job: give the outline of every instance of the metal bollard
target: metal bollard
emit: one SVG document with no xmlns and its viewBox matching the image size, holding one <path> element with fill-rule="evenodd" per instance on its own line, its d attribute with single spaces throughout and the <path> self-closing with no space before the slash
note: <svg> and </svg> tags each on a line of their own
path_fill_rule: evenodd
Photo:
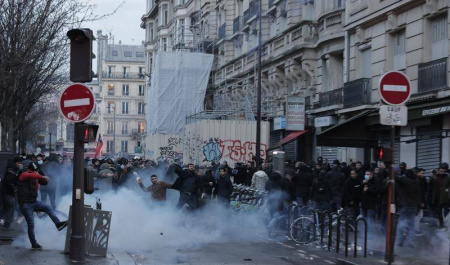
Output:
<svg viewBox="0 0 450 265">
<path fill-rule="evenodd" d="M 346 220 L 345 237 L 345 257 L 349 256 L 348 255 L 349 233 L 350 221 L 353 220 L 356 224 L 356 217 L 352 216 L 348 216 Z M 356 254 L 357 248 L 356 249 L 357 243 L 357 239 L 358 229 L 356 225 L 355 229 L 354 242 L 355 246 L 354 248 L 355 254 L 354 254 L 356 258 Z"/>
<path fill-rule="evenodd" d="M 341 218 L 344 217 L 344 219 L 347 219 L 347 215 L 342 214 L 338 216 L 337 221 L 337 229 L 336 233 L 337 231 L 336 240 L 337 238 L 336 247 L 336 253 L 339 253 L 340 239 L 340 234 L 341 222 Z M 347 225 L 346 226 L 347 228 Z"/>
</svg>

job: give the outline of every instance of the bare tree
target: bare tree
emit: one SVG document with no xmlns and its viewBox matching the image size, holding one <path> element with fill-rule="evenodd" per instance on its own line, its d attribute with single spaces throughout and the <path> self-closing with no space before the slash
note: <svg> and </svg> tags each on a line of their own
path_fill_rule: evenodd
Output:
<svg viewBox="0 0 450 265">
<path fill-rule="evenodd" d="M 92 12 L 95 6 L 83 0 L 0 0 L 0 123 L 2 128 L 1 133 L 1 149 L 15 152 L 15 145 L 17 138 L 17 133 L 25 126 L 27 115 L 35 104 L 42 96 L 55 91 L 59 84 L 68 84 L 68 40 L 65 33 L 70 29 L 79 27 L 85 22 L 99 19 L 104 16 L 95 16 Z"/>
</svg>

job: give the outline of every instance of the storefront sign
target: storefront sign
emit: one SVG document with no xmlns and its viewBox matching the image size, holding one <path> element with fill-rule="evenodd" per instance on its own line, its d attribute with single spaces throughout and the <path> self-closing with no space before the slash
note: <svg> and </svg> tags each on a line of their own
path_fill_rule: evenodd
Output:
<svg viewBox="0 0 450 265">
<path fill-rule="evenodd" d="M 305 128 L 305 101 L 303 97 L 288 97 L 287 100 L 286 115 L 287 113 L 286 124 L 286 129 L 291 131 L 295 131 L 304 130 Z"/>
<path fill-rule="evenodd" d="M 433 108 L 425 109 L 422 110 L 422 116 L 424 117 L 441 114 L 443 113 L 450 112 L 450 105 L 446 105 L 448 106 L 442 106 Z"/>
<path fill-rule="evenodd" d="M 337 124 L 337 118 L 332 116 L 323 116 L 325 117 L 321 117 L 315 118 L 314 123 L 315 127 L 324 127 Z"/>
<path fill-rule="evenodd" d="M 286 129 L 286 117 L 284 116 L 280 116 L 282 117 L 278 117 L 274 118 L 274 130 L 277 130 Z"/>
<path fill-rule="evenodd" d="M 408 121 L 408 108 L 405 106 L 394 106 L 382 105 L 379 112 L 380 116 L 380 123 L 383 125 L 404 126 L 406 126 Z"/>
</svg>

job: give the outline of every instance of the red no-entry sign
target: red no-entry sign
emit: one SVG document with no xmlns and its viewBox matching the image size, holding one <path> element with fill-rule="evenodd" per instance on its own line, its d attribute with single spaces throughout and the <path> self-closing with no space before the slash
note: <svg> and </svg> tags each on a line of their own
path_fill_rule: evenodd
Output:
<svg viewBox="0 0 450 265">
<path fill-rule="evenodd" d="M 80 84 L 72 84 L 65 89 L 61 95 L 60 100 L 60 110 L 63 116 L 68 120 L 74 122 L 82 122 L 90 117 L 94 109 L 95 102 L 93 93 L 87 86 Z"/>
<path fill-rule="evenodd" d="M 390 105 L 401 105 L 405 103 L 409 98 L 411 94 L 411 87 L 409 79 L 406 75 L 401 72 L 395 71 L 391 71 L 386 73 L 380 77 L 379 86 L 379 91 L 380 95 L 384 102 Z"/>
</svg>

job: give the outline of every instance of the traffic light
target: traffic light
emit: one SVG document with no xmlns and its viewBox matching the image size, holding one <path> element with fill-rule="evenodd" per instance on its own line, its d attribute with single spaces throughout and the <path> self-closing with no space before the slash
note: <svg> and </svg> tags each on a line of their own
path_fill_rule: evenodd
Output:
<svg viewBox="0 0 450 265">
<path fill-rule="evenodd" d="M 94 191 L 95 190 L 94 185 L 94 172 L 86 168 L 84 168 L 84 193 L 88 194 L 92 194 Z"/>
<path fill-rule="evenodd" d="M 80 124 L 80 126 L 78 126 L 77 139 L 79 141 L 86 143 L 91 142 L 95 142 L 99 126 L 98 125 L 88 124 Z"/>
<path fill-rule="evenodd" d="M 375 157 L 376 161 L 383 161 L 385 157 L 385 151 L 383 147 L 376 147 L 374 151 L 375 151 Z"/>
<path fill-rule="evenodd" d="M 84 28 L 78 29 L 72 29 L 67 32 L 67 36 L 70 40 L 70 80 L 73 82 L 91 82 L 93 74 L 92 71 L 92 59 L 96 58 L 92 51 L 92 43 L 95 38 L 91 29 Z"/>
</svg>

